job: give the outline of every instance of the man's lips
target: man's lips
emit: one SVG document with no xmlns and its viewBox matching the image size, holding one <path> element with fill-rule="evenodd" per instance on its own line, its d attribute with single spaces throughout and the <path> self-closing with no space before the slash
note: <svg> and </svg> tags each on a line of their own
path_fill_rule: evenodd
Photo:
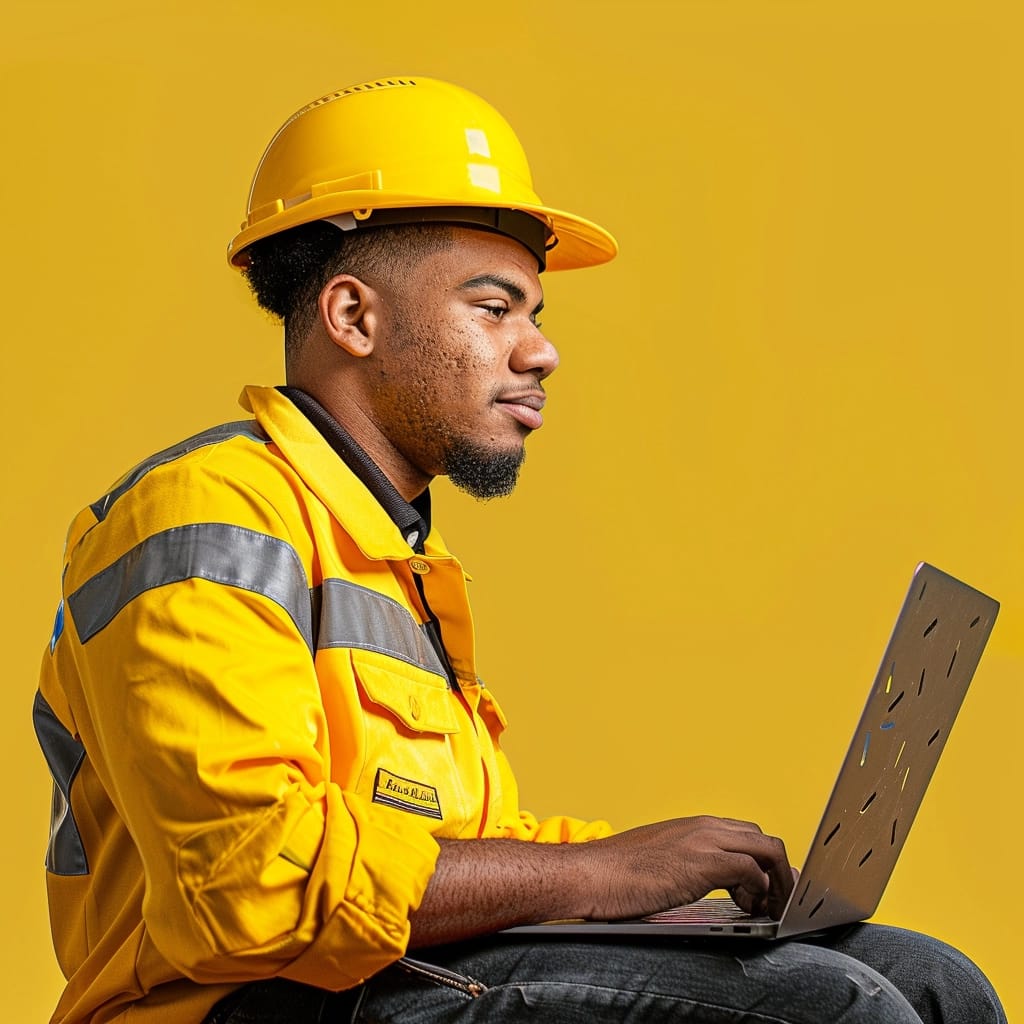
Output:
<svg viewBox="0 0 1024 1024">
<path fill-rule="evenodd" d="M 542 392 L 530 391 L 521 393 L 503 395 L 498 401 L 518 422 L 532 430 L 539 428 L 544 423 L 540 411 L 545 405 L 546 397 Z"/>
</svg>

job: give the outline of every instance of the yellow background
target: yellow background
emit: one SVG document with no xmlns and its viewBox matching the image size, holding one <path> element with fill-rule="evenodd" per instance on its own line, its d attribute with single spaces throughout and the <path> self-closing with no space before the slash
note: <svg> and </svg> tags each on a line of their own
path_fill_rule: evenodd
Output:
<svg viewBox="0 0 1024 1024">
<path fill-rule="evenodd" d="M 3 152 L 0 163 L 5 352 L 4 614 L 7 666 L 0 723 L 6 785 L 4 1019 L 44 1021 L 60 987 L 46 928 L 42 870 L 50 786 L 28 724 L 36 670 L 57 600 L 62 537 L 71 515 L 144 454 L 238 413 L 233 400 L 244 383 L 280 381 L 279 336 L 223 261 L 257 157 L 280 121 L 320 93 L 382 74 L 417 73 L 449 78 L 480 92 L 508 116 L 528 149 L 541 196 L 609 226 L 623 245 L 615 264 L 547 279 L 545 325 L 564 357 L 517 495 L 485 507 L 437 486 L 438 520 L 473 574 L 483 672 L 514 720 L 508 743 L 531 808 L 608 817 L 620 826 L 696 811 L 751 817 L 787 838 L 794 860 L 802 858 L 915 562 L 925 558 L 998 597 L 1003 615 L 878 917 L 952 939 L 978 960 L 1001 989 L 1011 1020 L 1024 1010 L 1017 938 L 1001 920 L 1019 907 L 1021 674 L 1024 667 L 1024 492 L 1020 464 L 1023 35 L 1008 3 L 835 0 L 525 0 L 512 4 L 386 0 L 375 3 L 24 1 L 7 6 L 2 40 Z"/>
</svg>

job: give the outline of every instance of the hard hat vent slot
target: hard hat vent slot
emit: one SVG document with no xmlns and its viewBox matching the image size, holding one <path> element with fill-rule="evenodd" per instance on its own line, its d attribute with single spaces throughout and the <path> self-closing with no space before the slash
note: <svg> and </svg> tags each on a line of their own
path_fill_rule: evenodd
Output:
<svg viewBox="0 0 1024 1024">
<path fill-rule="evenodd" d="M 407 86 L 416 86 L 416 80 L 395 78 L 397 79 L 385 79 L 372 81 L 349 87 L 335 95 L 341 96 L 383 88 Z"/>
<path fill-rule="evenodd" d="M 390 78 L 367 82 L 327 94 L 313 101 L 292 115 L 279 130 L 278 135 L 293 122 L 310 111 L 340 98 L 351 95 L 385 88 L 417 86 L 417 81 L 407 78 Z"/>
</svg>

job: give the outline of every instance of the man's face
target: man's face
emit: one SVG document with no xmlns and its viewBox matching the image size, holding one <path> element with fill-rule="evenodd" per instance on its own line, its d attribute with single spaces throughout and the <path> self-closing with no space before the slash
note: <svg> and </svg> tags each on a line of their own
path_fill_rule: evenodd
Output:
<svg viewBox="0 0 1024 1024">
<path fill-rule="evenodd" d="M 454 229 L 455 246 L 427 256 L 380 291 L 387 301 L 385 331 L 366 367 L 373 377 L 373 417 L 400 457 L 426 478 L 447 473 L 455 484 L 477 497 L 488 498 L 511 493 L 524 455 L 524 439 L 542 424 L 543 380 L 558 366 L 557 352 L 541 333 L 536 320 L 543 301 L 535 258 L 521 244 L 503 236 L 470 229 Z"/>
</svg>

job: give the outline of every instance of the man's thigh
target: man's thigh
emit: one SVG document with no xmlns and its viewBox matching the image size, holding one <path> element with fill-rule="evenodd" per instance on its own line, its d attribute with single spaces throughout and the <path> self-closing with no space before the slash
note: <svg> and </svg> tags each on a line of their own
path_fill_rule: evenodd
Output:
<svg viewBox="0 0 1024 1024">
<path fill-rule="evenodd" d="M 209 1024 L 427 1024 L 489 1024 L 538 1021 L 589 1024 L 687 1021 L 714 1024 L 752 1022 L 783 1024 L 854 1024 L 883 1021 L 893 1024 L 1005 1024 L 1006 1019 L 993 990 L 977 967 L 955 949 L 917 933 L 876 925 L 855 925 L 814 939 L 777 943 L 741 942 L 705 944 L 681 941 L 632 943 L 547 941 L 527 943 L 498 937 L 421 952 L 421 960 L 395 965 L 373 978 L 361 991 L 334 994 L 279 979 L 254 983 L 225 1000 L 207 1018 Z"/>
<path fill-rule="evenodd" d="M 422 967 L 393 966 L 370 981 L 354 1019 L 359 1024 L 480 1024 L 542 1021 L 556 1024 L 657 1024 L 673 1020 L 712 1024 L 770 1022 L 777 1024 L 831 1024 L 841 1018 L 845 1024 L 920 1024 L 921 1019 L 894 985 L 871 967 L 825 946 L 799 943 L 726 943 L 709 945 L 675 942 L 611 943 L 550 940 L 530 943 L 500 938 L 422 951 Z"/>
</svg>

